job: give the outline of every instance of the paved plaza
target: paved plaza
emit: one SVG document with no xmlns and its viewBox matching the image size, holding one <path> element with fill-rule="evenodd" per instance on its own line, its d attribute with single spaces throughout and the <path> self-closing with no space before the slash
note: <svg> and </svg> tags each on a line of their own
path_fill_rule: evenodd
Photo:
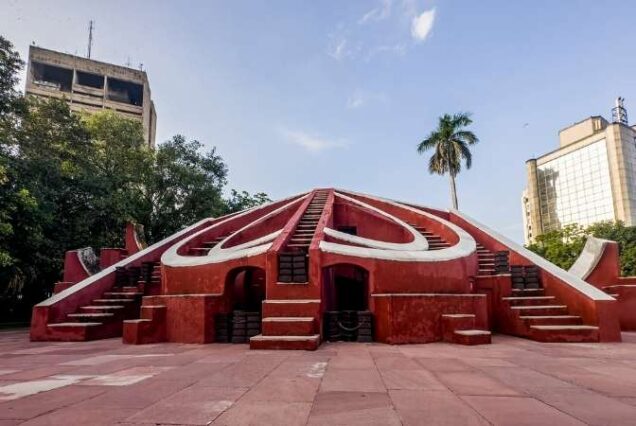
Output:
<svg viewBox="0 0 636 426">
<path fill-rule="evenodd" d="M 150 425 L 157 424 L 218 425 L 389 425 L 410 424 L 433 425 L 636 425 L 636 333 L 625 333 L 621 344 L 546 344 L 505 336 L 494 336 L 493 344 L 471 347 L 439 343 L 420 345 L 391 346 L 382 344 L 325 343 L 316 351 L 250 351 L 247 345 L 216 344 L 202 345 L 175 344 L 123 345 L 120 339 L 75 343 L 30 343 L 26 331 L 0 331 L 0 425 L 90 425 L 105 424 Z"/>
</svg>

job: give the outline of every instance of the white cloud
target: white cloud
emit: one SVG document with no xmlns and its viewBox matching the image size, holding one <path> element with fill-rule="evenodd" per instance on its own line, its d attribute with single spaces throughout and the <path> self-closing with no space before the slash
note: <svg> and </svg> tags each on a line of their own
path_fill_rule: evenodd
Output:
<svg viewBox="0 0 636 426">
<path fill-rule="evenodd" d="M 398 43 L 390 45 L 381 45 L 371 48 L 366 57 L 367 62 L 375 57 L 375 56 L 383 54 L 394 54 L 398 56 L 402 56 L 406 55 L 407 47 L 405 43 Z"/>
<path fill-rule="evenodd" d="M 351 53 L 347 45 L 347 39 L 341 38 L 332 42 L 328 48 L 328 54 L 333 58 L 339 61 L 348 56 L 350 56 Z"/>
<path fill-rule="evenodd" d="M 391 15 L 391 11 L 393 0 L 381 0 L 382 4 L 378 7 L 372 9 L 366 13 L 359 19 L 358 23 L 362 25 L 371 21 L 380 21 L 386 19 Z"/>
<path fill-rule="evenodd" d="M 355 109 L 360 108 L 372 102 L 381 102 L 383 103 L 387 101 L 386 95 L 382 93 L 374 93 L 360 90 L 356 90 L 347 100 L 346 105 L 348 109 Z"/>
<path fill-rule="evenodd" d="M 287 129 L 283 128 L 280 131 L 287 141 L 293 144 L 300 146 L 313 153 L 321 152 L 327 149 L 336 148 L 342 148 L 348 145 L 347 141 L 343 139 L 328 139 L 314 135 L 311 135 L 306 132 Z"/>
<path fill-rule="evenodd" d="M 424 12 L 417 16 L 413 18 L 411 28 L 411 34 L 413 38 L 417 41 L 421 42 L 426 40 L 432 29 L 434 24 L 435 16 L 435 8 Z"/>
</svg>

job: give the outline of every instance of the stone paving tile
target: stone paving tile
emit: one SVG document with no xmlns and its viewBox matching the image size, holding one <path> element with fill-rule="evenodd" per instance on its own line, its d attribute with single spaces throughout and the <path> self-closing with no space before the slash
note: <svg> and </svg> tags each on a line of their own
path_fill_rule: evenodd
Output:
<svg viewBox="0 0 636 426">
<path fill-rule="evenodd" d="M 548 389 L 536 396 L 536 398 L 590 425 L 604 425 L 608 426 L 621 425 L 632 425 L 636 424 L 636 407 L 625 403 L 617 399 L 610 398 L 595 392 L 580 388 L 573 389 L 564 389 L 552 390 Z"/>
<path fill-rule="evenodd" d="M 72 385 L 69 386 L 2 403 L 0 403 L 0 419 L 29 419 L 64 407 L 69 406 L 101 394 L 106 390 L 102 388 L 91 388 Z"/>
<path fill-rule="evenodd" d="M 375 368 L 371 369 L 345 369 L 328 367 L 321 384 L 321 391 L 327 392 L 330 391 L 343 391 L 366 392 L 378 392 L 385 391 L 386 389 L 379 374 Z"/>
<path fill-rule="evenodd" d="M 265 401 L 239 401 L 239 402 L 212 422 L 215 425 L 252 425 L 256 426 L 265 425 L 295 426 L 305 425 L 312 405 L 308 403 L 290 402 L 292 403 Z"/>
<path fill-rule="evenodd" d="M 310 416 L 308 424 L 314 425 L 399 425 L 400 421 L 386 392 L 354 392 L 328 391 L 317 394 Z"/>
<path fill-rule="evenodd" d="M 81 405 L 85 407 L 105 407 L 113 409 L 124 408 L 134 408 L 139 410 L 147 407 L 192 385 L 193 381 L 189 379 L 176 380 L 165 380 L 156 378 L 152 378 L 129 386 L 113 387 L 106 389 L 106 391 L 95 397 L 89 399 L 82 402 Z"/>
<path fill-rule="evenodd" d="M 133 414 L 137 410 L 131 409 L 119 409 L 115 410 L 107 408 L 98 408 L 94 407 L 85 409 L 77 407 L 67 407 L 32 419 L 20 424 L 27 426 L 41 426 L 64 425 L 92 425 L 90 426 L 112 425 Z"/>
<path fill-rule="evenodd" d="M 381 371 L 381 375 L 385 385 L 386 389 L 392 390 L 395 389 L 418 390 L 444 390 L 447 388 L 430 372 L 422 369 L 414 370 L 393 369 Z"/>
<path fill-rule="evenodd" d="M 180 391 L 140 411 L 136 414 L 127 418 L 127 422 L 149 422 L 159 424 L 170 424 L 203 425 L 207 424 L 233 405 L 237 399 L 245 393 L 246 389 L 214 388 L 195 388 L 190 387 Z"/>
<path fill-rule="evenodd" d="M 522 393 L 511 388 L 481 372 L 445 372 L 436 374 L 438 379 L 454 392 L 460 395 L 485 395 L 508 396 L 518 396 Z"/>
<path fill-rule="evenodd" d="M 26 332 L 0 332 L 0 393 L 0 400 L 0 425 L 27 424 L 194 424 L 317 425 L 395 424 L 420 425 L 550 424 L 633 425 L 636 413 L 636 333 L 624 333 L 624 344 L 544 344 L 506 336 L 494 336 L 492 345 L 465 347 L 442 343 L 396 346 L 378 344 L 326 343 L 314 352 L 290 351 L 250 351 L 247 345 L 215 344 L 210 345 L 160 344 L 134 346 L 122 345 L 120 339 L 75 343 L 53 342 L 29 343 Z"/>
<path fill-rule="evenodd" d="M 479 413 L 451 392 L 446 389 L 441 391 L 409 390 L 391 390 L 389 393 L 399 416 L 404 425 L 429 425 L 434 426 L 438 425 L 453 426 L 484 426 L 489 424 Z"/>
<path fill-rule="evenodd" d="M 462 398 L 489 421 L 496 425 L 524 426 L 541 425 L 578 426 L 584 426 L 585 424 L 575 418 L 537 400 L 533 398 L 519 397 L 466 396 Z"/>
</svg>

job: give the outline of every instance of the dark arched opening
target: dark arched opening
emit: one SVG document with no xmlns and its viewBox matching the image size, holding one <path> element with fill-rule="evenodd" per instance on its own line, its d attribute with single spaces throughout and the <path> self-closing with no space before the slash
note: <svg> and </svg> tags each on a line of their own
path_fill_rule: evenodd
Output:
<svg viewBox="0 0 636 426">
<path fill-rule="evenodd" d="M 263 269 L 254 267 L 246 267 L 232 270 L 228 275 L 226 281 L 226 287 L 232 308 L 232 310 L 253 311 L 260 311 L 262 302 L 265 298 L 265 272 Z"/>
<path fill-rule="evenodd" d="M 262 302 L 265 298 L 265 272 L 262 268 L 252 267 L 242 267 L 230 271 L 227 275 L 225 285 L 225 293 L 228 313 L 215 315 L 215 341 L 220 342 L 245 343 L 252 337 L 261 333 L 261 316 Z"/>
<path fill-rule="evenodd" d="M 323 270 L 323 297 L 325 301 L 326 309 L 324 316 L 324 332 L 326 340 L 372 341 L 372 316 L 369 310 L 369 275 L 367 271 L 359 266 L 348 264 L 339 264 L 328 267 Z"/>
</svg>

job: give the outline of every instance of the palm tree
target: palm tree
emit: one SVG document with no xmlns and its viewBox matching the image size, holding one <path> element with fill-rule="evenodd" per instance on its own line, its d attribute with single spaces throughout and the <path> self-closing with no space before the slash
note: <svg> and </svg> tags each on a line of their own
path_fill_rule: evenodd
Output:
<svg viewBox="0 0 636 426">
<path fill-rule="evenodd" d="M 464 129 L 473 122 L 470 113 L 457 113 L 453 115 L 445 114 L 439 118 L 438 126 L 428 137 L 418 144 L 417 149 L 418 153 L 421 154 L 430 149 L 436 150 L 429 160 L 429 173 L 443 175 L 448 173 L 450 178 L 450 186 L 452 203 L 453 209 L 458 209 L 457 195 L 456 190 L 455 178 L 461 170 L 462 160 L 465 160 L 466 168 L 470 169 L 472 162 L 472 157 L 469 146 L 478 142 L 478 139 L 472 131 Z"/>
</svg>

